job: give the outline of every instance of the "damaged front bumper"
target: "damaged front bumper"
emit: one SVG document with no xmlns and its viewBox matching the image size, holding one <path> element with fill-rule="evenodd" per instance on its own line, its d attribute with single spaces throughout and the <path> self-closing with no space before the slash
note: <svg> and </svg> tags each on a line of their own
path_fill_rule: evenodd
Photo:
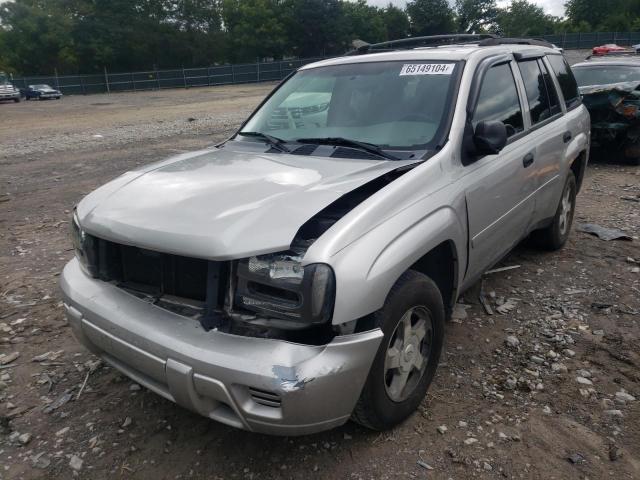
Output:
<svg viewBox="0 0 640 480">
<path fill-rule="evenodd" d="M 213 331 L 206 332 L 199 323 L 145 302 L 108 283 L 90 278 L 81 271 L 78 261 L 74 259 L 66 265 L 61 277 L 61 285 L 67 317 L 77 339 L 96 354 L 125 374 L 154 392 L 195 412 L 228 425 L 256 432 L 284 435 L 308 434 L 339 426 L 348 420 L 357 401 L 383 335 L 379 329 L 353 335 L 337 336 L 328 345 L 314 346 L 295 344 L 279 340 L 245 337 Z"/>
</svg>

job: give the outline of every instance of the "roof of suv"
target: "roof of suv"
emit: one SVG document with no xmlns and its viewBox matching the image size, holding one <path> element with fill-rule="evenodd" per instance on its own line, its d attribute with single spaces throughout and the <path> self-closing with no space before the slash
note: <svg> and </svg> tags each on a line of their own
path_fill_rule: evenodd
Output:
<svg viewBox="0 0 640 480">
<path fill-rule="evenodd" d="M 483 57 L 507 53 L 539 53 L 559 55 L 561 53 L 552 48 L 533 45 L 510 44 L 491 46 L 481 46 L 476 43 L 452 45 L 429 47 L 422 47 L 410 49 L 387 51 L 350 56 L 345 56 L 324 60 L 306 65 L 299 69 L 303 70 L 320 67 L 345 64 L 392 61 L 448 60 L 453 61 L 466 60 L 472 56 L 479 55 Z"/>
</svg>

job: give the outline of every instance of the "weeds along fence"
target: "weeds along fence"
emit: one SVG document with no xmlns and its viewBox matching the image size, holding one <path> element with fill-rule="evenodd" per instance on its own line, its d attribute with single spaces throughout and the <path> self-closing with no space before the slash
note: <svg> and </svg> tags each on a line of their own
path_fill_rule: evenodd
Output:
<svg viewBox="0 0 640 480">
<path fill-rule="evenodd" d="M 57 88 L 65 94 L 86 94 L 149 90 L 169 88 L 183 88 L 250 83 L 281 80 L 297 68 L 323 58 L 306 58 L 302 59 L 257 63 L 240 64 L 184 69 L 155 70 L 121 73 L 111 73 L 105 68 L 103 73 L 84 75 L 75 75 L 27 76 L 14 78 L 13 83 L 19 88 L 25 88 L 29 85 L 38 84 L 48 84 Z M 589 49 L 595 46 L 607 43 L 616 43 L 622 45 L 631 45 L 640 44 L 640 32 L 594 32 L 592 33 L 567 33 L 540 37 L 565 49 Z"/>
<path fill-rule="evenodd" d="M 121 73 L 111 73 L 105 68 L 104 72 L 99 74 L 79 75 L 26 76 L 13 78 L 13 84 L 19 88 L 25 88 L 29 85 L 40 84 L 47 84 L 60 90 L 64 94 L 89 94 L 149 90 L 172 88 L 184 88 L 208 86 L 252 83 L 281 80 L 298 68 L 304 65 L 321 59 L 320 57 L 303 59 L 246 64 L 239 64 L 185 69 L 155 70 Z"/>
</svg>

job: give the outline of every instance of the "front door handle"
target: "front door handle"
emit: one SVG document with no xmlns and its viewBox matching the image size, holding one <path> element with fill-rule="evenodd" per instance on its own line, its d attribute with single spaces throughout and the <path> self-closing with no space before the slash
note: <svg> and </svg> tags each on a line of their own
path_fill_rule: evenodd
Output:
<svg viewBox="0 0 640 480">
<path fill-rule="evenodd" d="M 523 157 L 523 164 L 524 168 L 526 168 L 533 164 L 534 160 L 534 155 L 533 153 L 529 153 Z"/>
<path fill-rule="evenodd" d="M 568 143 L 571 140 L 572 136 L 571 132 L 568 131 L 563 134 L 563 141 L 564 143 Z"/>
</svg>

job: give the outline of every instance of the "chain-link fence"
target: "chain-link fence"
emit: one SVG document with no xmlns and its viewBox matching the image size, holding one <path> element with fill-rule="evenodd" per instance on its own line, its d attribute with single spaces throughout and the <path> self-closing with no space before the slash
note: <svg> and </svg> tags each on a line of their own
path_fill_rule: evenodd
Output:
<svg viewBox="0 0 640 480">
<path fill-rule="evenodd" d="M 567 33 L 552 35 L 546 35 L 542 37 L 546 40 L 564 49 L 589 49 L 600 45 L 613 43 L 625 46 L 640 44 L 640 32 L 593 32 L 591 33 Z"/>
<path fill-rule="evenodd" d="M 170 88 L 183 88 L 232 84 L 250 83 L 281 80 L 300 66 L 322 59 L 320 58 L 308 58 L 304 59 L 183 69 L 156 70 L 122 73 L 109 73 L 106 68 L 103 73 L 86 75 L 40 76 L 15 77 L 12 83 L 19 88 L 25 88 L 29 85 L 38 84 L 48 84 L 60 90 L 65 94 L 84 94 L 118 92 Z M 542 36 L 544 39 L 566 49 L 589 49 L 595 46 L 610 43 L 616 43 L 622 45 L 631 45 L 640 44 L 640 32 L 595 32 L 593 33 L 568 33 Z"/>
<path fill-rule="evenodd" d="M 147 90 L 169 88 L 180 88 L 275 81 L 281 80 L 293 71 L 303 65 L 319 60 L 320 58 L 303 59 L 258 63 L 229 65 L 197 68 L 147 71 L 122 73 L 109 73 L 106 68 L 103 73 L 86 75 L 42 76 L 14 77 L 12 82 L 18 88 L 25 88 L 29 85 L 40 84 L 47 84 L 60 90 L 65 94 L 87 94 Z"/>
</svg>

